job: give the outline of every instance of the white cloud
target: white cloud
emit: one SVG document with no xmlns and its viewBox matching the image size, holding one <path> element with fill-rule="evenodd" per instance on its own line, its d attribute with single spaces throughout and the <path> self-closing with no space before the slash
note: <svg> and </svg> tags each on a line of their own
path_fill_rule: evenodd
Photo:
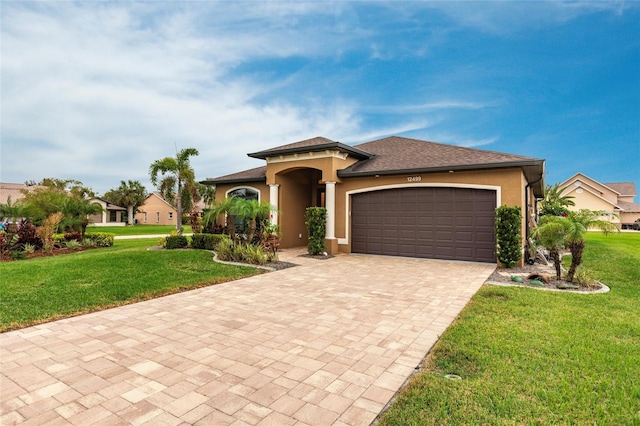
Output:
<svg viewBox="0 0 640 426">
<path fill-rule="evenodd" d="M 233 66 L 256 57 L 287 56 L 302 52 L 312 55 L 306 35 L 284 42 L 289 30 L 264 34 L 254 30 L 258 22 L 248 22 L 247 10 L 270 21 L 271 27 L 284 25 L 292 12 L 304 15 L 307 8 L 291 4 L 242 9 L 245 14 L 227 12 L 215 25 L 227 27 L 230 31 L 222 33 L 196 27 L 201 16 L 190 10 L 156 14 L 123 4 L 87 4 L 56 3 L 52 5 L 4 5 L 2 19 L 2 111 L 2 143 L 4 153 L 11 152 L 12 161 L 3 155 L 2 179 L 23 180 L 50 176 L 82 178 L 100 192 L 117 185 L 120 179 L 138 179 L 148 184 L 147 168 L 153 160 L 175 154 L 175 148 L 196 147 L 202 153 L 193 162 L 198 178 L 230 172 L 247 165 L 253 166 L 245 153 L 321 134 L 333 136 L 355 131 L 360 121 L 350 103 L 338 100 L 298 107 L 280 97 L 261 104 L 250 102 L 254 97 L 266 93 L 273 84 L 233 75 Z M 233 28 L 231 16 L 240 16 L 251 29 Z M 210 171 L 208 164 L 218 164 L 219 171 Z M 281 16 L 271 14 L 275 9 Z"/>
</svg>

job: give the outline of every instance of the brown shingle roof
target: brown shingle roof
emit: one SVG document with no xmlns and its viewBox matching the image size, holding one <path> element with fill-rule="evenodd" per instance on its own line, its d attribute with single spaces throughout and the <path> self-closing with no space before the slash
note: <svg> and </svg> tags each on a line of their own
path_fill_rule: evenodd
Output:
<svg viewBox="0 0 640 426">
<path fill-rule="evenodd" d="M 351 147 L 322 137 L 313 138 L 248 155 L 257 158 L 261 158 L 298 152 L 329 149 L 339 149 L 350 154 L 361 160 L 347 168 L 337 172 L 340 177 L 372 176 L 378 174 L 417 173 L 515 167 L 521 167 L 528 182 L 533 186 L 536 196 L 543 196 L 543 186 L 544 160 L 523 156 L 443 144 L 395 136 L 391 136 Z M 260 167 L 254 169 L 203 181 L 202 184 L 235 183 L 258 181 L 265 181 L 266 167 Z"/>
<path fill-rule="evenodd" d="M 423 173 L 445 171 L 454 171 L 518 167 L 522 169 L 527 181 L 532 187 L 536 198 L 544 195 L 544 160 L 523 156 L 443 144 L 395 136 L 357 145 L 356 148 L 372 153 L 374 157 L 366 160 L 360 161 L 345 169 L 338 172 L 339 177 L 350 177 L 405 173 Z"/>
<path fill-rule="evenodd" d="M 628 202 L 620 201 L 616 204 L 625 212 L 633 213 L 637 213 L 640 212 L 640 204 Z"/>
<path fill-rule="evenodd" d="M 349 154 L 356 158 L 361 159 L 371 158 L 371 154 L 341 143 L 322 137 L 313 138 L 285 145 L 254 153 L 247 154 L 249 157 L 263 159 L 280 155 L 317 151 L 332 150 L 338 150 Z"/>
<path fill-rule="evenodd" d="M 361 161 L 344 170 L 340 175 L 371 174 L 389 172 L 400 172 L 416 170 L 420 170 L 474 168 L 481 166 L 496 166 L 535 161 L 543 161 L 529 157 L 482 150 L 394 136 L 358 145 L 354 147 L 374 154 L 373 158 Z"/>
<path fill-rule="evenodd" d="M 227 183 L 255 182 L 260 181 L 264 182 L 266 179 L 266 165 L 261 167 L 255 168 L 231 174 L 215 178 L 209 178 L 199 183 L 206 185 L 220 184 Z"/>
<path fill-rule="evenodd" d="M 633 196 L 637 195 L 637 191 L 633 182 L 621 182 L 617 183 L 604 183 L 604 185 L 619 193 L 620 195 L 625 196 Z"/>
</svg>

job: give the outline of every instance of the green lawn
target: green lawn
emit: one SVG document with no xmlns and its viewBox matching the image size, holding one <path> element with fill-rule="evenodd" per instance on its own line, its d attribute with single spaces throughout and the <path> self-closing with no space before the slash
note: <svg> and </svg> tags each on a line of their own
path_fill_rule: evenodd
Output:
<svg viewBox="0 0 640 426">
<path fill-rule="evenodd" d="M 255 268 L 224 265 L 213 262 L 211 252 L 196 250 L 146 250 L 157 243 L 154 238 L 138 240 L 117 240 L 113 247 L 91 250 L 60 256 L 0 263 L 0 332 L 16 328 L 151 298 L 184 290 L 227 281 L 258 273 Z"/>
<path fill-rule="evenodd" d="M 115 234 L 117 236 L 146 235 L 167 235 L 175 230 L 175 226 L 171 225 L 166 226 L 164 225 L 152 225 L 138 224 L 140 225 L 128 226 L 116 226 L 112 227 L 100 226 L 90 226 L 87 228 L 87 232 L 103 232 Z M 183 225 L 183 233 L 187 234 L 192 232 L 190 225 Z"/>
<path fill-rule="evenodd" d="M 611 293 L 586 295 L 554 293 L 525 288 L 485 286 L 475 295 L 456 321 L 441 338 L 434 348 L 425 368 L 411 382 L 381 420 L 380 425 L 489 424 L 493 425 L 534 424 L 583 424 L 640 425 L 640 234 L 624 233 L 607 236 L 591 233 L 587 237 L 584 261 L 598 279 L 611 287 Z M 452 380 L 442 377 L 448 373 L 458 374 L 463 380 Z"/>
</svg>

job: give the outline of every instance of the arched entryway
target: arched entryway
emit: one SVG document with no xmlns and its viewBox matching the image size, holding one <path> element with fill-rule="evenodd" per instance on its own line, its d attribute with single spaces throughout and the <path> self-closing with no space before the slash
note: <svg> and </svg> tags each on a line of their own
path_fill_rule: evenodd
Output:
<svg viewBox="0 0 640 426">
<path fill-rule="evenodd" d="M 322 179 L 322 171 L 314 168 L 293 168 L 284 170 L 276 174 L 276 183 L 280 189 L 278 195 L 279 223 L 282 234 L 282 248 L 303 246 L 308 244 L 308 235 L 305 223 L 305 212 L 308 207 L 325 207 L 325 184 Z"/>
</svg>

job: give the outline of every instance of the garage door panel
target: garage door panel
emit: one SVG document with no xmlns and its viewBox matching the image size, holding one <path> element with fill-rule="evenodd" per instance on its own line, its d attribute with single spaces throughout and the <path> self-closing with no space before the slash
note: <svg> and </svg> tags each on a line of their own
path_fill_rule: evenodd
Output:
<svg viewBox="0 0 640 426">
<path fill-rule="evenodd" d="M 352 252 L 444 259 L 452 259 L 495 262 L 495 242 L 494 229 L 496 198 L 495 191 L 461 188 L 433 187 L 417 187 L 376 191 L 353 195 L 352 200 Z"/>
</svg>

